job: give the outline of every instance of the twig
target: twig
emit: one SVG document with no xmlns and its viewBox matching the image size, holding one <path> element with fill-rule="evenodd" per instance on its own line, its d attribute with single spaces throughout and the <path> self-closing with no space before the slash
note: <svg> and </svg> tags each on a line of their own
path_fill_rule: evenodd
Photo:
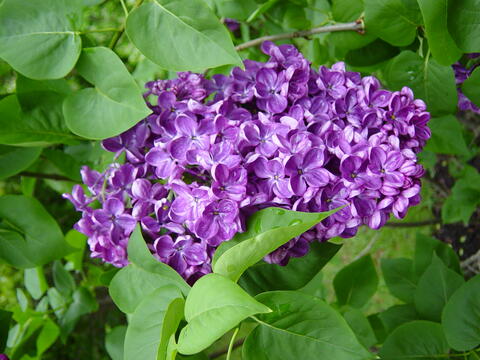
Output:
<svg viewBox="0 0 480 360">
<path fill-rule="evenodd" d="M 480 270 L 480 250 L 472 256 L 468 258 L 460 263 L 462 270 L 468 269 L 471 273 L 475 274 L 479 272 Z"/>
<path fill-rule="evenodd" d="M 125 31 L 126 23 L 126 18 L 122 26 L 119 30 L 119 31 L 115 33 L 111 40 L 109 44 L 109 48 L 113 50 L 116 46 L 119 40 Z M 137 0 L 130 12 L 137 8 L 138 7 L 142 4 L 143 0 Z M 127 15 L 128 17 L 128 12 Z"/>
<path fill-rule="evenodd" d="M 387 227 L 399 227 L 397 228 L 406 227 L 418 227 L 432 225 L 439 224 L 442 222 L 438 219 L 432 219 L 428 220 L 413 222 L 388 222 L 384 225 Z"/>
<path fill-rule="evenodd" d="M 261 37 L 244 43 L 239 45 L 234 48 L 238 51 L 240 51 L 250 47 L 253 47 L 259 45 L 265 41 L 272 41 L 305 37 L 307 37 L 316 34 L 328 32 L 351 31 L 363 32 L 364 28 L 363 21 L 359 20 L 355 22 L 346 23 L 342 23 L 331 25 L 314 28 L 307 30 L 298 31 L 290 33 L 286 33 Z"/>
<path fill-rule="evenodd" d="M 210 354 L 209 357 L 211 359 L 215 359 L 219 357 L 228 353 L 228 349 L 230 348 L 224 348 Z M 244 338 L 237 341 L 233 344 L 231 348 L 232 350 L 242 346 L 245 341 L 245 338 Z"/>
<path fill-rule="evenodd" d="M 41 179 L 48 179 L 53 180 L 62 181 L 77 182 L 65 176 L 64 176 L 56 174 L 50 174 L 34 172 L 24 171 L 17 174 L 25 177 L 29 177 Z"/>
</svg>

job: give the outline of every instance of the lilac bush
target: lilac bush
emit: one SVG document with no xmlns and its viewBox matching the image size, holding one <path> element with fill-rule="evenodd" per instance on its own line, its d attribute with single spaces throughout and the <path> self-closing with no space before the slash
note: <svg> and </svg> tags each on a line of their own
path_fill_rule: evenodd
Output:
<svg viewBox="0 0 480 360">
<path fill-rule="evenodd" d="M 322 66 L 317 72 L 292 44 L 278 46 L 266 41 L 261 48 L 270 58 L 266 63 L 244 60 L 245 69 L 235 68 L 229 76 L 215 75 L 210 80 L 193 73 L 179 73 L 176 79 L 148 82 L 145 97 L 152 114 L 119 136 L 102 141 L 104 149 L 126 157 L 125 164 L 113 163 L 102 173 L 83 167 L 82 177 L 89 194 L 79 184 L 66 196 L 83 215 L 75 228 L 87 236 L 92 255 L 119 267 L 128 264 L 126 250 L 129 237 L 136 223 L 140 223 L 151 251 L 157 259 L 173 267 L 190 283 L 211 271 L 210 261 L 217 246 L 245 229 L 245 219 L 256 210 L 271 206 L 307 212 L 324 212 L 344 205 L 342 209 L 299 237 L 290 241 L 266 257 L 267 262 L 286 265 L 290 258 L 306 255 L 311 241 L 323 241 L 338 236 L 346 238 L 354 236 L 362 224 L 376 230 L 383 226 L 391 214 L 400 219 L 406 215 L 407 209 L 420 201 L 420 179 L 424 172 L 416 157 L 431 134 L 427 124 L 430 118 L 423 101 L 416 99 L 409 87 L 395 92 L 383 90 L 377 78 L 347 71 L 343 63 L 335 63 L 331 69 Z"/>
</svg>

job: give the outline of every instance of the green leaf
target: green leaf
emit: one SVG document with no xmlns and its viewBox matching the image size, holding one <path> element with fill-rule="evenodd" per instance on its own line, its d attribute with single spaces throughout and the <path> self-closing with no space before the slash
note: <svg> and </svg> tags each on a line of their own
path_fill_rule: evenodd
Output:
<svg viewBox="0 0 480 360">
<path fill-rule="evenodd" d="M 414 261 L 414 267 L 417 278 L 421 276 L 431 263 L 435 253 L 443 261 L 446 266 L 460 274 L 461 274 L 459 259 L 454 250 L 447 244 L 442 242 L 435 238 L 418 233 L 416 237 Z"/>
<path fill-rule="evenodd" d="M 477 275 L 461 286 L 451 297 L 444 309 L 442 316 L 442 322 L 443 330 L 450 346 L 454 349 L 460 351 L 467 351 L 477 347 L 480 343 L 480 300 L 479 296 L 480 290 L 480 275 Z"/>
<path fill-rule="evenodd" d="M 0 309 L 0 352 L 4 352 L 5 350 L 8 337 L 9 330 L 12 317 L 12 312 L 7 311 Z"/>
<path fill-rule="evenodd" d="M 367 255 L 348 265 L 339 271 L 334 278 L 333 283 L 338 302 L 341 305 L 349 305 L 356 308 L 360 308 L 366 304 L 376 291 L 378 284 L 378 277 L 371 256 Z"/>
<path fill-rule="evenodd" d="M 64 313 L 65 313 L 67 304 L 65 298 L 60 294 L 56 288 L 49 288 L 47 292 L 47 295 L 49 303 L 57 318 L 62 318 Z"/>
<path fill-rule="evenodd" d="M 213 0 L 219 15 L 224 18 L 230 18 L 234 19 L 238 21 L 245 21 L 249 16 L 255 10 L 257 6 L 254 0 L 243 0 L 240 2 L 236 0 Z"/>
<path fill-rule="evenodd" d="M 397 258 L 395 259 L 382 259 L 381 266 L 385 281 L 390 293 L 399 299 L 407 303 L 413 302 L 414 295 L 416 287 L 416 279 L 414 275 L 413 262 L 412 260 L 404 258 Z"/>
<path fill-rule="evenodd" d="M 29 301 L 25 293 L 22 289 L 18 288 L 16 290 L 16 295 L 17 301 L 22 311 L 22 312 L 26 312 L 29 306 Z"/>
<path fill-rule="evenodd" d="M 0 229 L 0 258 L 13 266 L 20 268 L 27 268 L 39 266 L 60 258 L 66 255 L 71 249 L 65 241 L 62 233 L 57 223 L 36 199 L 18 195 L 7 195 L 0 197 L 0 218 L 11 230 Z"/>
<path fill-rule="evenodd" d="M 436 360 L 438 355 L 447 355 L 449 350 L 441 325 L 433 322 L 419 320 L 404 324 L 395 329 L 387 338 L 379 353 L 382 360 L 401 360 L 413 358 L 428 360 Z"/>
<path fill-rule="evenodd" d="M 447 224 L 458 222 L 462 221 L 466 226 L 468 224 L 472 215 L 480 204 L 480 189 L 478 189 L 478 183 L 472 183 L 472 180 L 477 177 L 465 177 L 457 180 L 451 190 L 451 193 L 442 205 L 442 221 Z"/>
<path fill-rule="evenodd" d="M 428 126 L 430 127 L 432 134 L 431 138 L 429 139 L 425 148 L 427 151 L 431 151 L 435 153 L 451 155 L 457 155 L 467 157 L 471 156 L 471 151 L 467 145 L 463 134 L 464 132 L 464 127 L 454 115 L 446 115 L 446 116 L 434 118 L 429 121 Z"/>
<path fill-rule="evenodd" d="M 419 315 L 416 310 L 413 304 L 405 304 L 403 305 L 394 305 L 383 311 L 377 314 L 380 320 L 383 325 L 387 335 L 400 326 L 406 323 L 419 319 Z"/>
<path fill-rule="evenodd" d="M 73 269 L 78 271 L 82 271 L 83 262 L 83 258 L 87 242 L 87 237 L 83 234 L 73 229 L 68 231 L 65 237 L 66 242 L 73 247 L 75 251 L 65 257 L 65 259 L 73 264 Z"/>
<path fill-rule="evenodd" d="M 195 283 L 190 292 L 187 298 L 185 306 L 185 318 L 188 323 L 182 330 L 178 342 L 178 351 L 183 354 L 189 355 L 197 353 L 205 349 L 227 332 L 236 326 L 241 321 L 250 316 L 260 313 L 268 313 L 270 309 L 249 296 L 247 293 L 231 280 L 218 274 L 207 274 Z"/>
<path fill-rule="evenodd" d="M 338 251 L 342 246 L 324 241 L 324 243 L 315 242 L 310 245 L 310 249 L 306 256 L 298 258 L 292 258 L 286 266 L 279 266 L 276 264 L 269 264 L 264 262 L 260 262 L 247 270 L 239 280 L 239 284 L 250 294 L 255 295 L 261 292 L 276 290 L 296 290 L 306 285 L 328 262 Z"/>
<path fill-rule="evenodd" d="M 60 261 L 55 261 L 53 265 L 53 269 L 52 270 L 53 274 L 53 278 L 55 286 L 60 293 L 65 296 L 69 296 L 75 289 L 75 282 L 73 278 L 70 273 L 66 270 Z"/>
<path fill-rule="evenodd" d="M 176 286 L 169 285 L 160 287 L 150 294 L 140 303 L 135 311 L 131 316 L 125 337 L 124 354 L 124 360 L 149 359 L 156 359 L 160 348 L 166 348 L 170 336 L 176 329 L 168 329 L 168 335 L 165 343 L 165 338 L 164 329 L 166 313 L 169 306 L 175 299 L 183 299 L 182 294 Z"/>
<path fill-rule="evenodd" d="M 362 311 L 354 308 L 349 308 L 343 312 L 343 316 L 346 321 L 354 333 L 360 343 L 367 349 L 378 343 L 374 332 L 368 320 L 365 316 Z"/>
<path fill-rule="evenodd" d="M 416 34 L 416 28 L 421 24 L 419 6 L 413 7 L 407 6 L 406 2 L 401 0 L 364 0 L 365 6 L 365 28 L 370 32 L 393 45 L 398 46 L 406 46 L 410 44 L 414 41 Z"/>
<path fill-rule="evenodd" d="M 68 308 L 63 317 L 60 323 L 62 330 L 61 336 L 64 341 L 72 330 L 73 330 L 77 322 L 81 316 L 88 314 L 97 310 L 98 308 L 98 304 L 96 300 L 90 292 L 90 291 L 83 287 L 79 287 L 73 294 L 73 302 Z"/>
<path fill-rule="evenodd" d="M 48 286 L 47 282 L 45 278 L 44 272 L 42 267 L 35 267 L 37 268 L 25 269 L 24 274 L 24 283 L 27 290 L 34 300 L 39 300 L 47 290 Z"/>
<path fill-rule="evenodd" d="M 448 30 L 455 41 L 457 46 L 466 53 L 480 52 L 480 24 L 478 20 L 480 16 L 480 0 L 463 0 L 461 1 L 449 1 L 448 14 Z"/>
<path fill-rule="evenodd" d="M 259 261 L 266 255 L 295 237 L 300 235 L 314 226 L 324 219 L 338 210 L 338 208 L 329 212 L 319 213 L 312 213 L 298 212 L 276 208 L 268 208 L 255 212 L 248 220 L 246 232 L 238 234 L 231 240 L 232 244 L 239 243 L 226 251 L 218 257 L 214 258 L 213 265 L 213 272 L 226 276 L 234 281 L 238 280 L 245 270 Z"/>
<path fill-rule="evenodd" d="M 304 8 L 293 4 L 287 3 L 284 6 L 285 10 L 282 23 L 284 29 L 289 30 L 305 30 L 311 28 L 311 24 L 306 15 L 306 12 Z"/>
<path fill-rule="evenodd" d="M 124 344 L 127 327 L 123 325 L 114 328 L 106 334 L 105 343 L 105 347 L 109 356 L 113 360 L 124 360 Z"/>
<path fill-rule="evenodd" d="M 43 0 L 39 2 L 33 2 L 29 0 L 5 0 L 0 8 L 0 57 L 6 61 L 17 71 L 28 77 L 35 79 L 46 79 L 61 78 L 67 75 L 73 68 L 80 54 L 81 48 L 81 39 L 78 31 L 81 3 L 75 0 Z"/>
<path fill-rule="evenodd" d="M 58 173 L 78 182 L 82 181 L 80 174 L 80 170 L 83 164 L 79 163 L 72 155 L 68 154 L 63 151 L 54 149 L 45 149 L 42 154 L 58 169 Z"/>
<path fill-rule="evenodd" d="M 440 65 L 450 65 L 457 61 L 462 56 L 462 51 L 458 48 L 447 29 L 447 14 L 453 14 L 448 12 L 448 0 L 417 0 L 424 20 L 426 36 L 428 40 L 428 44 L 433 56 Z"/>
<path fill-rule="evenodd" d="M 370 66 L 378 64 L 387 60 L 397 55 L 400 51 L 398 48 L 393 46 L 382 40 L 378 39 L 363 47 L 356 49 L 350 51 L 346 53 L 345 59 L 347 63 L 353 66 Z"/>
<path fill-rule="evenodd" d="M 383 343 L 387 335 L 387 332 L 385 327 L 383 323 L 380 318 L 378 313 L 376 313 L 368 316 L 367 318 L 373 331 L 376 339 L 379 344 Z"/>
<path fill-rule="evenodd" d="M 59 95 L 56 98 L 56 104 L 52 102 L 43 103 L 43 98 L 39 106 L 28 112 L 22 112 L 22 110 L 16 96 L 12 95 L 0 100 L 0 126 L 3 130 L 0 134 L 0 144 L 26 146 L 43 146 L 55 143 L 64 143 L 68 144 L 77 142 L 78 138 L 70 132 L 65 126 L 61 109 L 63 97 Z"/>
<path fill-rule="evenodd" d="M 477 67 L 463 83 L 462 86 L 462 92 L 474 103 L 478 106 L 480 106 L 480 68 Z"/>
<path fill-rule="evenodd" d="M 84 49 L 76 67 L 79 74 L 96 87 L 81 90 L 74 93 L 65 100 L 63 110 L 67 125 L 75 134 L 92 139 L 103 139 L 117 135 L 125 131 L 151 113 L 145 103 L 139 88 L 121 60 L 112 50 L 102 47 Z"/>
<path fill-rule="evenodd" d="M 17 147 L 5 146 L 0 145 L 0 162 L 2 163 L 2 167 L 0 167 L 0 179 L 4 179 L 14 175 L 28 168 L 37 160 L 41 153 L 42 149 L 38 147 L 22 148 Z"/>
<path fill-rule="evenodd" d="M 406 85 L 413 90 L 416 98 L 420 98 L 426 102 L 428 111 L 434 116 L 449 114 L 456 112 L 458 99 L 453 69 L 449 66 L 444 66 L 439 64 L 433 59 L 423 59 L 417 54 L 406 49 L 391 61 L 385 73 L 386 80 L 389 86 L 393 90 L 399 90 Z"/>
<path fill-rule="evenodd" d="M 52 346 L 60 335 L 60 330 L 58 326 L 51 320 L 47 319 L 45 323 L 36 340 L 37 356 L 41 355 Z"/>
<path fill-rule="evenodd" d="M 303 359 L 325 359 L 346 360 L 373 359 L 373 355 L 368 353 L 360 344 L 354 334 L 340 314 L 320 299 L 303 293 L 290 291 L 278 291 L 264 293 L 257 296 L 257 299 L 275 311 L 271 313 L 258 316 L 259 325 L 248 336 L 243 347 L 243 360 L 264 360 L 268 359 L 299 360 L 299 353 Z"/>
<path fill-rule="evenodd" d="M 241 61 L 234 48 L 227 29 L 222 25 L 208 6 L 202 0 L 152 0 L 143 4 L 129 14 L 126 26 L 127 35 L 133 43 L 145 56 L 165 69 L 176 71 L 199 71 L 228 64 L 241 65 Z"/>
<path fill-rule="evenodd" d="M 166 311 L 163 324 L 157 358 L 159 359 L 174 360 L 177 352 L 177 346 L 175 340 L 175 334 L 181 321 L 183 318 L 184 311 L 185 301 L 183 297 L 174 299 L 169 305 Z"/>
<path fill-rule="evenodd" d="M 440 321 L 443 308 L 451 296 L 464 282 L 463 277 L 448 268 L 438 256 L 434 255 L 430 265 L 419 280 L 417 288 L 415 292 L 415 306 L 419 314 L 425 319 L 435 321 Z"/>
</svg>

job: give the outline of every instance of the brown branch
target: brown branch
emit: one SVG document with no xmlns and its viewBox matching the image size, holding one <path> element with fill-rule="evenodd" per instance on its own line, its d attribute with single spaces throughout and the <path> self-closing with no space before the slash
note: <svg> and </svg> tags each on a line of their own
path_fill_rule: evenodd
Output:
<svg viewBox="0 0 480 360">
<path fill-rule="evenodd" d="M 408 228 L 409 227 L 417 227 L 433 225 L 442 223 L 439 219 L 431 219 L 429 220 L 420 221 L 414 222 L 388 222 L 384 225 L 387 227 L 395 227 L 399 228 L 404 227 Z"/>
<path fill-rule="evenodd" d="M 56 174 L 49 174 L 34 172 L 24 171 L 18 174 L 18 175 L 26 177 L 29 177 L 41 179 L 47 179 L 61 181 L 77 182 L 65 176 L 64 176 Z"/>
<path fill-rule="evenodd" d="M 209 356 L 210 359 L 215 359 L 225 354 L 227 354 L 228 350 L 228 347 L 226 347 L 226 348 L 218 350 L 219 351 L 214 352 L 211 354 Z M 243 345 L 245 338 L 241 339 L 240 339 L 233 344 L 232 349 L 235 349 Z"/>
<path fill-rule="evenodd" d="M 234 48 L 238 51 L 240 51 L 250 47 L 253 47 L 259 45 L 265 41 L 272 41 L 306 37 L 316 34 L 328 32 L 349 31 L 356 31 L 360 33 L 364 32 L 364 26 L 363 21 L 359 20 L 355 22 L 346 23 L 342 23 L 331 25 L 314 28 L 307 30 L 297 31 L 290 33 L 286 33 L 261 37 L 244 43 L 239 45 Z"/>
</svg>

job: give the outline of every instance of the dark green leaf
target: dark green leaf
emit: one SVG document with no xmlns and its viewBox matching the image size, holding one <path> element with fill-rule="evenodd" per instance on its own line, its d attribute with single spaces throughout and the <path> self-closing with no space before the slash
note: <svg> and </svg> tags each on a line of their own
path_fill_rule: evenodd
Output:
<svg viewBox="0 0 480 360">
<path fill-rule="evenodd" d="M 434 321 L 440 321 L 443 308 L 451 296 L 464 282 L 463 277 L 448 268 L 438 256 L 434 255 L 430 265 L 419 280 L 417 288 L 415 292 L 415 306 L 419 314 L 426 319 Z"/>
<path fill-rule="evenodd" d="M 60 261 L 55 261 L 53 265 L 53 278 L 55 286 L 60 293 L 66 297 L 70 295 L 75 289 L 75 283 L 73 278 L 69 272 L 65 269 Z"/>
<path fill-rule="evenodd" d="M 88 314 L 97 310 L 98 308 L 98 304 L 96 300 L 90 292 L 90 291 L 83 287 L 79 287 L 73 294 L 73 302 L 68 308 L 60 322 L 62 330 L 61 336 L 64 340 L 68 335 L 74 328 L 77 322 L 81 316 Z"/>
<path fill-rule="evenodd" d="M 7 195 L 0 197 L 0 217 L 3 221 L 11 230 L 0 229 L 0 257 L 13 266 L 21 268 L 28 268 L 43 265 L 53 260 L 61 258 L 71 251 L 70 247 L 65 241 L 62 233 L 57 223 L 36 199 L 17 195 Z"/>
<path fill-rule="evenodd" d="M 391 333 L 380 350 L 379 354 L 382 360 L 401 360 L 414 358 L 428 360 L 436 360 L 440 354 L 444 356 L 448 354 L 449 348 L 444 335 L 440 324 L 432 322 L 419 320 L 407 323 L 400 326 Z"/>
<path fill-rule="evenodd" d="M 480 0 L 460 0 L 458 1 L 449 1 L 448 14 L 448 29 L 453 38 L 460 49 L 467 53 L 480 52 L 480 23 L 478 20 L 480 17 Z"/>
<path fill-rule="evenodd" d="M 105 343 L 105 347 L 109 355 L 112 360 L 124 360 L 124 347 L 125 335 L 127 330 L 126 326 L 121 325 L 114 328 L 106 334 Z"/>
<path fill-rule="evenodd" d="M 81 90 L 74 93 L 65 100 L 63 110 L 67 125 L 74 134 L 93 139 L 103 139 L 120 134 L 133 126 L 142 119 L 149 115 L 150 111 L 146 105 L 137 84 L 120 59 L 112 50 L 102 47 L 84 49 L 76 67 L 79 74 L 96 87 Z"/>
<path fill-rule="evenodd" d="M 385 74 L 388 85 L 393 90 L 399 90 L 406 85 L 413 90 L 415 97 L 424 100 L 427 105 L 427 109 L 434 116 L 439 116 L 456 112 L 458 99 L 453 69 L 449 66 L 443 66 L 439 64 L 433 59 L 423 59 L 417 54 L 411 51 L 407 50 L 402 52 L 391 61 Z"/>
<path fill-rule="evenodd" d="M 241 2 L 234 0 L 212 0 L 215 5 L 218 13 L 221 17 L 234 19 L 238 21 L 243 21 L 247 19 L 252 12 L 256 10 L 256 5 L 255 1 L 251 0 L 242 0 Z"/>
<path fill-rule="evenodd" d="M 374 294 L 378 285 L 378 276 L 376 272 L 374 264 L 371 257 L 367 255 L 346 266 L 337 273 L 333 281 L 334 287 L 338 302 L 341 305 L 349 305 L 356 308 L 359 308 L 365 305 Z"/>
<path fill-rule="evenodd" d="M 0 308 L 0 352 L 4 352 L 6 346 L 12 315 L 12 313 L 8 311 L 2 310 Z"/>
<path fill-rule="evenodd" d="M 420 12 L 417 5 L 414 7 L 408 6 L 408 2 L 400 0 L 364 0 L 365 6 L 365 26 L 367 30 L 384 40 L 396 46 L 405 46 L 410 44 L 414 41 L 416 34 L 416 29 L 420 24 Z"/>
<path fill-rule="evenodd" d="M 480 344 L 480 275 L 477 275 L 461 286 L 451 297 L 444 309 L 442 316 L 442 325 L 449 345 L 454 349 L 460 351 L 465 351 L 470 350 L 476 347 Z"/>
<path fill-rule="evenodd" d="M 346 321 L 354 333 L 360 343 L 367 349 L 378 343 L 374 332 L 368 320 L 365 316 L 362 311 L 353 308 L 349 308 L 343 312 L 343 316 Z"/>
<path fill-rule="evenodd" d="M 414 306 L 411 304 L 406 305 L 395 305 L 382 312 L 378 314 L 378 316 L 388 334 L 390 333 L 399 326 L 405 323 L 418 319 L 419 317 Z"/>
<path fill-rule="evenodd" d="M 51 320 L 47 319 L 45 323 L 36 340 L 37 356 L 40 356 L 54 344 L 60 334 L 60 330 L 58 326 Z"/>
<path fill-rule="evenodd" d="M 390 293 L 399 299 L 407 303 L 413 302 L 413 299 L 416 287 L 416 280 L 413 269 L 413 260 L 402 258 L 397 258 L 395 259 L 382 259 L 381 266 L 385 281 Z"/>
<path fill-rule="evenodd" d="M 58 173 L 78 182 L 81 182 L 80 170 L 82 165 L 81 163 L 77 161 L 74 157 L 68 154 L 63 151 L 54 149 L 44 149 L 43 155 L 58 169 Z"/>
<path fill-rule="evenodd" d="M 250 316 L 260 313 L 266 313 L 271 311 L 268 307 L 260 303 L 251 297 L 242 289 L 230 279 L 216 274 L 208 274 L 197 281 L 190 291 L 185 304 L 185 315 L 188 325 L 182 329 L 178 342 L 178 352 L 188 355 L 197 353 L 205 349 L 227 332 L 233 328 L 241 321 Z"/>
<path fill-rule="evenodd" d="M 7 178 L 16 174 L 26 169 L 36 161 L 40 155 L 43 149 L 36 147 L 32 147 L 28 148 L 18 147 L 4 146 L 0 145 L 0 161 L 2 165 L 0 168 L 0 179 Z"/>
<path fill-rule="evenodd" d="M 44 272 L 42 267 L 35 267 L 37 268 L 26 269 L 24 272 L 24 283 L 27 290 L 34 300 L 39 300 L 47 290 L 48 286 L 47 282 L 45 278 Z"/>
<path fill-rule="evenodd" d="M 258 295 L 257 299 L 272 309 L 272 313 L 258 316 L 260 324 L 249 334 L 243 348 L 243 360 L 299 360 L 299 353 L 303 359 L 327 359 L 344 360 L 373 359 L 373 355 L 368 353 L 360 344 L 354 334 L 340 314 L 320 299 L 303 293 L 290 291 L 280 291 L 276 292 L 269 292 Z"/>
<path fill-rule="evenodd" d="M 306 285 L 326 264 L 338 251 L 342 246 L 327 242 L 323 243 L 315 242 L 310 245 L 310 249 L 307 255 L 299 258 L 291 258 L 287 266 L 279 266 L 276 264 L 270 264 L 263 262 L 258 263 L 246 271 L 239 280 L 239 284 L 250 294 L 255 295 L 261 292 L 276 290 L 296 290 Z"/>
<path fill-rule="evenodd" d="M 375 65 L 385 61 L 395 56 L 399 53 L 399 49 L 379 39 L 378 39 L 365 46 L 358 49 L 350 50 L 346 55 L 345 59 L 348 64 L 361 67 Z"/>
<path fill-rule="evenodd" d="M 241 63 L 232 43 L 228 32 L 215 16 L 209 7 L 202 0 L 152 0 L 145 3 L 130 13 L 127 20 L 126 30 L 129 38 L 134 44 L 145 56 L 165 69 L 177 71 L 199 71 L 228 64 L 237 65 Z"/>
<path fill-rule="evenodd" d="M 32 79 L 50 79 L 64 77 L 72 70 L 79 56 L 81 49 L 81 40 L 78 31 L 81 2 L 76 0 L 43 0 L 39 2 L 34 2 L 27 0 L 5 0 L 0 8 L 0 57 L 6 61 L 17 71 Z"/>
<path fill-rule="evenodd" d="M 266 255 L 295 237 L 300 235 L 330 215 L 338 210 L 338 209 L 323 213 L 312 213 L 298 212 L 276 208 L 266 208 L 255 213 L 249 218 L 246 232 L 238 234 L 230 241 L 235 245 L 214 258 L 213 263 L 213 271 L 236 281 L 238 280 L 245 270 L 259 261 Z"/>
<path fill-rule="evenodd" d="M 448 0 L 417 0 L 423 16 L 426 35 L 428 39 L 428 44 L 433 56 L 440 65 L 450 65 L 457 61 L 461 57 L 462 53 L 453 40 L 447 28 Z"/>
<path fill-rule="evenodd" d="M 417 278 L 419 278 L 432 262 L 433 255 L 436 254 L 444 263 L 447 267 L 461 274 L 459 259 L 453 249 L 447 244 L 442 242 L 437 239 L 419 233 L 416 238 L 414 262 L 414 267 Z"/>
<path fill-rule="evenodd" d="M 172 285 L 168 285 L 158 288 L 142 300 L 131 317 L 125 337 L 124 354 L 124 360 L 151 359 L 157 359 L 157 355 L 161 351 L 165 352 L 170 336 L 177 330 L 171 328 L 165 329 L 165 317 L 170 304 L 177 299 L 183 302 L 182 294 L 179 289 Z M 180 318 L 183 311 L 183 306 L 180 309 Z M 175 324 L 178 326 L 179 321 Z M 160 357 L 159 359 L 166 359 Z"/>
<path fill-rule="evenodd" d="M 468 79 L 462 84 L 462 92 L 474 103 L 478 106 L 480 106 L 480 68 L 477 67 L 470 75 Z"/>
<path fill-rule="evenodd" d="M 387 335 L 387 332 L 385 326 L 380 318 L 378 313 L 370 315 L 367 318 L 378 342 L 379 343 L 383 343 Z"/>
<path fill-rule="evenodd" d="M 284 29 L 289 30 L 303 30 L 308 29 L 312 26 L 306 15 L 305 9 L 302 7 L 287 3 L 285 6 L 285 12 L 283 18 L 282 24 Z"/>
<path fill-rule="evenodd" d="M 431 130 L 432 134 L 425 148 L 428 151 L 441 154 L 449 154 L 467 157 L 471 155 L 471 151 L 467 145 L 463 135 L 464 130 L 463 126 L 455 116 L 451 115 L 447 115 L 445 116 L 431 119 L 428 124 Z"/>
</svg>

